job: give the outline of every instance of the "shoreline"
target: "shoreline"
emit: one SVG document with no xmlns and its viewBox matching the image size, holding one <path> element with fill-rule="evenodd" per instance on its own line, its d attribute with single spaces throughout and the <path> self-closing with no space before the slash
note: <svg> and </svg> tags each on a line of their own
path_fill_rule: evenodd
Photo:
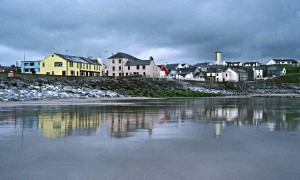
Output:
<svg viewBox="0 0 300 180">
<path fill-rule="evenodd" d="M 139 100 L 160 99 L 164 99 L 169 97 L 156 98 L 150 97 L 116 97 L 114 98 L 99 98 L 77 99 L 72 98 L 68 99 L 58 99 L 46 100 L 24 101 L 5 101 L 7 102 L 2 101 L 0 104 L 0 108 L 12 107 L 21 106 L 39 106 L 64 105 L 116 105 L 121 105 L 132 104 L 134 103 L 122 102 L 117 102 L 115 101 L 132 100 Z M 208 97 L 198 97 L 201 98 L 246 98 L 257 97 L 261 97 L 268 98 L 266 97 L 283 98 L 300 98 L 300 94 L 296 94 L 291 93 L 287 94 L 250 94 L 244 95 L 230 96 Z M 173 98 L 175 97 L 171 97 L 169 98 Z M 188 97 L 184 97 L 182 98 L 186 98 Z"/>
</svg>

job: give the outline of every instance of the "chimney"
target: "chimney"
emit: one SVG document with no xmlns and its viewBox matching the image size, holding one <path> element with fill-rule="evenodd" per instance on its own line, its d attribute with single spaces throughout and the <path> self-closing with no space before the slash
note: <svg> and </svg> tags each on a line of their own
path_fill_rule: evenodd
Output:
<svg viewBox="0 0 300 180">
<path fill-rule="evenodd" d="M 149 59 L 150 60 L 154 60 L 154 59 L 151 55 Z"/>
</svg>

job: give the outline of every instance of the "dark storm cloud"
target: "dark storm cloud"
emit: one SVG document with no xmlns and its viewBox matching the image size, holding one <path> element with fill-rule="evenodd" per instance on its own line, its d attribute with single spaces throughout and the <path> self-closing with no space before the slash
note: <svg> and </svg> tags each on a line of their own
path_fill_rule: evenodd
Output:
<svg viewBox="0 0 300 180">
<path fill-rule="evenodd" d="M 299 59 L 300 28 L 298 24 L 300 20 L 300 6 L 297 0 L 267 0 L 263 1 L 259 0 L 247 1 L 239 0 L 190 1 L 186 0 L 180 1 L 160 1 L 104 0 L 99 2 L 78 0 L 70 1 L 65 0 L 47 1 L 1 0 L 0 5 L 0 16 L 1 25 L 0 32 L 0 64 L 9 64 L 23 60 L 24 45 L 26 52 L 26 59 L 30 60 L 41 59 L 53 52 L 64 53 L 68 49 L 68 54 L 84 56 L 100 56 L 107 58 L 112 52 L 116 53 L 120 51 L 145 59 L 152 55 L 158 64 L 166 62 L 187 62 L 192 64 L 202 61 L 214 60 L 214 51 L 219 50 L 223 52 L 223 59 L 231 61 L 259 60 L 264 62 L 271 58 L 292 58 Z"/>
</svg>

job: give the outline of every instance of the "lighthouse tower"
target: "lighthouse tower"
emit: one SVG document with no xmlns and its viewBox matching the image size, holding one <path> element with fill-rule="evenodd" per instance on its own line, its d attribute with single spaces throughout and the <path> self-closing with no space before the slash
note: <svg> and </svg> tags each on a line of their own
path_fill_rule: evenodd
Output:
<svg viewBox="0 0 300 180">
<path fill-rule="evenodd" d="M 218 51 L 215 52 L 216 57 L 215 55 L 216 58 L 215 59 L 216 65 L 221 65 L 222 64 L 221 60 L 221 56 L 222 52 Z"/>
</svg>

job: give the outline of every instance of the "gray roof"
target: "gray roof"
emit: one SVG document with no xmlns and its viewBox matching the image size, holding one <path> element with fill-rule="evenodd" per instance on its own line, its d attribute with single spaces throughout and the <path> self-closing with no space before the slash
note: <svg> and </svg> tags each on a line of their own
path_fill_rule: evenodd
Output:
<svg viewBox="0 0 300 180">
<path fill-rule="evenodd" d="M 290 62 L 297 63 L 297 61 L 293 59 L 272 59 L 273 61 L 282 62 Z"/>
<path fill-rule="evenodd" d="M 114 59 L 125 58 L 131 60 L 141 60 L 137 58 L 128 54 L 120 52 L 116 53 L 118 54 L 113 55 L 107 59 Z"/>
<path fill-rule="evenodd" d="M 85 58 L 86 57 L 73 56 L 65 55 L 54 53 L 56 55 L 64 59 L 72 62 L 83 63 L 95 64 L 99 64 L 97 60 L 93 59 Z"/>
<path fill-rule="evenodd" d="M 191 67 L 187 68 L 180 68 L 176 70 L 181 73 L 188 72 L 186 73 L 193 72 L 194 73 L 197 69 L 197 67 Z"/>
<path fill-rule="evenodd" d="M 169 71 L 172 70 L 176 70 L 177 66 L 178 68 L 179 63 L 175 64 L 167 64 L 166 67 Z"/>
<path fill-rule="evenodd" d="M 283 70 L 284 67 L 275 66 L 271 66 L 267 68 L 267 71 L 274 71 Z"/>
<path fill-rule="evenodd" d="M 133 61 L 127 61 L 125 65 L 126 66 L 130 66 L 145 65 L 150 65 L 152 60 L 137 60 Z"/>
<path fill-rule="evenodd" d="M 208 62 L 203 62 L 205 63 L 198 63 L 192 66 L 193 67 L 206 67 L 212 64 Z"/>
</svg>

